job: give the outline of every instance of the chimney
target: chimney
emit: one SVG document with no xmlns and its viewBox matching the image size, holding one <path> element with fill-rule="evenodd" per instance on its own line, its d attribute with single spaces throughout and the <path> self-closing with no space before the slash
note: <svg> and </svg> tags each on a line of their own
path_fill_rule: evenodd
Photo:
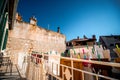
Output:
<svg viewBox="0 0 120 80">
<path fill-rule="evenodd" d="M 94 35 L 93 34 L 92 39 L 96 39 L 96 35 Z"/>
<path fill-rule="evenodd" d="M 89 39 L 84 35 L 83 38 L 85 39 Z"/>
<path fill-rule="evenodd" d="M 16 20 L 21 21 L 22 21 L 22 18 L 20 14 L 18 13 L 16 13 Z"/>
<path fill-rule="evenodd" d="M 60 27 L 58 27 L 57 30 L 58 33 L 60 33 Z"/>
<path fill-rule="evenodd" d="M 35 16 L 34 16 L 30 18 L 30 24 L 35 25 L 37 25 L 37 18 L 36 20 Z"/>
<path fill-rule="evenodd" d="M 78 39 L 80 39 L 78 35 L 77 38 Z"/>
</svg>

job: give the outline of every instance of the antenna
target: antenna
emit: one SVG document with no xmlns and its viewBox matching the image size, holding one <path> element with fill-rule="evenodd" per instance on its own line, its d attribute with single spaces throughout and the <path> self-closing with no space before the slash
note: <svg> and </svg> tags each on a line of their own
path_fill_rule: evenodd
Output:
<svg viewBox="0 0 120 80">
<path fill-rule="evenodd" d="M 50 26 L 48 23 L 48 31 Z"/>
</svg>

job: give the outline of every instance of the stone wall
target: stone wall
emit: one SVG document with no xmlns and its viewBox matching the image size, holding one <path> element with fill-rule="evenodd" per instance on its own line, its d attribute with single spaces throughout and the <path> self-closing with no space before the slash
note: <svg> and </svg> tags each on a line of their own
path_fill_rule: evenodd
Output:
<svg viewBox="0 0 120 80">
<path fill-rule="evenodd" d="M 20 53 L 31 53 L 32 51 L 41 52 L 46 52 L 55 51 L 59 53 L 61 53 L 65 51 L 66 47 L 65 43 L 66 37 L 63 35 L 59 33 L 44 29 L 44 28 L 39 27 L 35 25 L 30 24 L 22 21 L 15 21 L 13 30 L 11 30 L 9 31 L 9 35 L 7 43 L 7 50 L 6 50 L 9 55 L 9 53 L 13 54 L 13 58 L 18 57 L 16 56 Z M 18 61 L 14 59 L 16 62 Z"/>
</svg>

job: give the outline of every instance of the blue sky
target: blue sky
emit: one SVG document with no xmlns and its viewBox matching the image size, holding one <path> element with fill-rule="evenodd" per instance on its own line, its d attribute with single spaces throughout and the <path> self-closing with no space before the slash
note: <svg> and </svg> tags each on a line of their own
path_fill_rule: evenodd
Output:
<svg viewBox="0 0 120 80">
<path fill-rule="evenodd" d="M 19 0 L 18 8 L 17 10 L 23 18 L 23 20 L 28 22 L 30 17 L 34 15 L 37 18 L 38 22 L 38 26 L 40 26 L 44 28 L 48 28 L 48 23 L 49 25 L 49 29 L 53 31 L 57 31 L 57 27 L 59 26 L 61 30 L 61 34 L 62 32 L 65 36 L 66 34 L 66 40 L 68 41 L 74 38 L 77 38 L 77 36 L 83 37 L 83 35 L 86 35 L 88 37 L 92 37 L 93 34 L 95 34 L 97 38 L 97 40 L 100 35 L 112 35 L 110 34 L 116 35 L 120 35 L 120 28 L 119 30 L 120 24 L 120 0 Z"/>
</svg>

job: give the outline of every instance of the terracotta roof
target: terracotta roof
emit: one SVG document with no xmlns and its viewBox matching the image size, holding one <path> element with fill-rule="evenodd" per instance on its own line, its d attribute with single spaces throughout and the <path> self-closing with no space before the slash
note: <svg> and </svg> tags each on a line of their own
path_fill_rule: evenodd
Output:
<svg viewBox="0 0 120 80">
<path fill-rule="evenodd" d="M 81 42 L 82 41 L 92 41 L 97 39 L 90 38 L 86 39 L 82 38 L 78 39 L 73 39 L 67 42 L 77 41 Z"/>
</svg>

